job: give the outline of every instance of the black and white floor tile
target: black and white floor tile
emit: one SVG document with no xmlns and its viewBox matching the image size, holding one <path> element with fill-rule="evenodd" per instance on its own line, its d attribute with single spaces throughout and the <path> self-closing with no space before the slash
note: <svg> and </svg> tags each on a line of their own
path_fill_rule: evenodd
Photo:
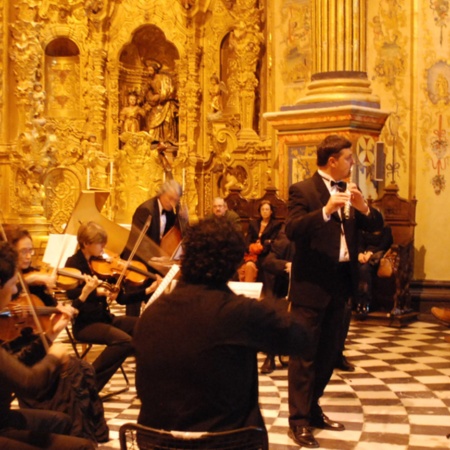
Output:
<svg viewBox="0 0 450 450">
<path fill-rule="evenodd" d="M 344 423 L 347 429 L 342 432 L 315 430 L 315 436 L 323 449 L 356 450 L 442 450 L 450 448 L 450 439 L 445 438 L 450 431 L 450 342 L 445 341 L 445 336 L 450 337 L 450 329 L 433 322 L 418 321 L 400 329 L 362 323 L 353 321 L 348 337 L 346 355 L 357 368 L 355 372 L 335 372 L 321 403 L 325 412 L 333 419 Z M 260 375 L 260 402 L 268 430 L 271 450 L 293 450 L 299 448 L 288 436 L 287 371 L 277 361 L 278 367 L 271 375 Z M 131 387 L 128 392 L 111 398 L 104 403 L 111 436 L 111 441 L 98 447 L 103 450 L 119 449 L 118 431 L 122 423 L 136 420 L 140 408 L 134 386 L 134 360 L 130 358 L 126 363 L 125 368 L 130 380 Z M 125 384 L 123 376 L 118 372 L 106 389 L 117 389 Z M 265 355 L 260 355 L 260 365 Z"/>
</svg>

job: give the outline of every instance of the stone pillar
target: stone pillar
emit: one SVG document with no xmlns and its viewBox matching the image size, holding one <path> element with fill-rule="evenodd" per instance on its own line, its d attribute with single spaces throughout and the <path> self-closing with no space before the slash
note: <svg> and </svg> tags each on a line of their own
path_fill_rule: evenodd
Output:
<svg viewBox="0 0 450 450">
<path fill-rule="evenodd" d="M 353 178 L 360 186 L 366 196 L 377 197 L 377 191 L 373 184 L 374 174 L 375 144 L 387 118 L 389 113 L 381 110 L 378 97 L 372 93 L 366 70 L 366 0 L 312 0 L 312 24 L 311 28 L 313 47 L 313 74 L 305 96 L 297 101 L 295 105 L 282 107 L 280 111 L 267 113 L 263 115 L 276 130 L 278 143 L 278 184 L 281 196 L 287 197 L 288 186 L 294 182 L 310 177 L 316 169 L 315 156 L 315 147 L 325 137 L 330 134 L 341 134 L 352 141 L 357 165 Z"/>
<path fill-rule="evenodd" d="M 327 103 L 343 104 L 348 103 L 360 103 L 370 107 L 379 108 L 379 99 L 372 94 L 366 71 L 366 0 L 313 0 L 312 5 L 312 18 L 313 74 L 305 98 L 299 100 L 298 104 Z"/>
</svg>

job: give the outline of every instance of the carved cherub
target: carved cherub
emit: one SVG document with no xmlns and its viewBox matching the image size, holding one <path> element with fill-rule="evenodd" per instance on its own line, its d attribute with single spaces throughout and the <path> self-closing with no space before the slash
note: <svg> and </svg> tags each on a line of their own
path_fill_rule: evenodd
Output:
<svg viewBox="0 0 450 450">
<path fill-rule="evenodd" d="M 46 95 L 40 82 L 36 82 L 33 87 L 33 91 L 32 96 L 35 108 L 34 115 L 35 118 L 40 118 L 44 112 Z"/>
</svg>

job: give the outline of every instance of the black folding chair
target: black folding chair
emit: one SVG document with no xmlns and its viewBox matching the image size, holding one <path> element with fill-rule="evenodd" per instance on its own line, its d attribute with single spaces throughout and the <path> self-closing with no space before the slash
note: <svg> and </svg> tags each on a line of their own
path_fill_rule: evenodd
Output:
<svg viewBox="0 0 450 450">
<path fill-rule="evenodd" d="M 119 431 L 120 447 L 121 450 L 184 450 L 194 449 L 223 450 L 268 450 L 267 430 L 255 427 L 247 427 L 229 431 L 219 432 L 188 432 L 159 430 L 134 423 L 126 423 L 121 426 Z"/>
<path fill-rule="evenodd" d="M 75 354 L 78 358 L 82 359 L 86 358 L 86 357 L 93 347 L 94 343 L 81 341 L 77 340 L 74 336 L 70 326 L 66 327 L 66 332 L 68 336 L 70 342 Z M 120 369 L 126 383 L 125 387 L 112 391 L 100 396 L 101 400 L 106 400 L 112 397 L 129 391 L 130 385 L 128 377 L 122 365 L 121 364 Z M 81 346 L 81 351 L 79 350 L 78 346 Z"/>
</svg>

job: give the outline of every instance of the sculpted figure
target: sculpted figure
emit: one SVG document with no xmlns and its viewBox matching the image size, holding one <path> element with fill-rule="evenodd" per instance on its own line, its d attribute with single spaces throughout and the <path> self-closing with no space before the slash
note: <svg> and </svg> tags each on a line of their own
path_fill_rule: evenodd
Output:
<svg viewBox="0 0 450 450">
<path fill-rule="evenodd" d="M 218 76 L 214 74 L 211 76 L 210 81 L 209 93 L 211 98 L 210 107 L 210 112 L 208 115 L 208 120 L 213 120 L 221 117 L 223 112 L 223 94 L 227 92 L 226 86 L 224 82 L 219 80 Z"/>
<path fill-rule="evenodd" d="M 34 115 L 35 118 L 41 117 L 44 112 L 45 106 L 45 101 L 46 95 L 44 91 L 43 92 L 43 87 L 41 83 L 37 82 L 36 82 L 33 87 L 33 93 L 32 95 L 35 106 L 35 110 Z"/>
<path fill-rule="evenodd" d="M 147 75 L 145 97 L 145 102 L 143 107 L 146 112 L 146 122 L 145 129 L 151 135 L 152 139 L 160 141 L 173 140 L 177 141 L 178 103 L 176 97 L 176 89 L 171 76 L 160 71 L 162 65 L 149 59 L 144 62 Z"/>
<path fill-rule="evenodd" d="M 120 124 L 120 132 L 139 132 L 141 129 L 141 117 L 145 117 L 146 111 L 138 105 L 137 100 L 137 95 L 134 93 L 128 93 L 128 106 L 123 107 L 120 112 L 120 118 L 119 116 Z"/>
</svg>

